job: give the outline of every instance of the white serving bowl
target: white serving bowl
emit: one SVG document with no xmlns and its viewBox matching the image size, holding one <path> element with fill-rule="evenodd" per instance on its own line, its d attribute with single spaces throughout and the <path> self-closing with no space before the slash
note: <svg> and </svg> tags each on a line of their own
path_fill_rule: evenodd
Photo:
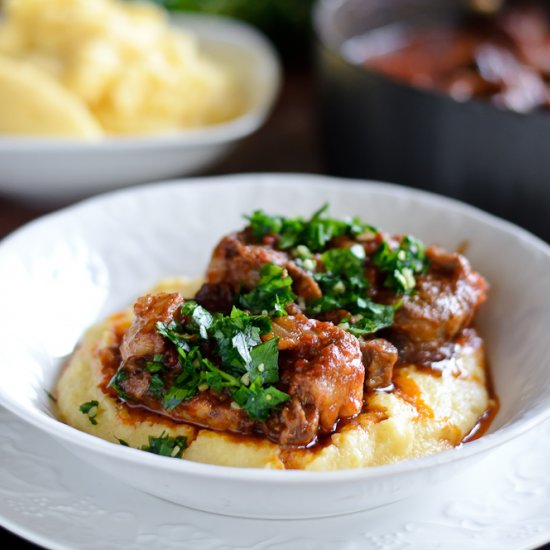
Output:
<svg viewBox="0 0 550 550">
<path fill-rule="evenodd" d="M 334 515 L 370 508 L 401 499 L 466 468 L 470 464 L 550 416 L 550 340 L 546 334 L 550 325 L 550 249 L 546 244 L 517 227 L 456 201 L 403 187 L 367 182 L 354 182 L 307 175 L 250 175 L 191 180 L 142 187 L 98 197 L 38 220 L 7 238 L 0 246 L 0 324 L 3 344 L 0 348 L 0 403 L 28 422 L 45 431 L 82 459 L 83 470 L 91 464 L 148 493 L 202 510 L 238 516 L 273 518 L 298 518 Z M 53 418 L 45 390 L 53 387 L 62 362 L 88 326 L 128 304 L 160 278 L 178 274 L 193 276 L 202 274 L 214 244 L 223 234 L 244 224 L 241 215 L 260 207 L 275 213 L 307 215 L 329 200 L 334 216 L 357 215 L 390 232 L 407 232 L 452 250 L 467 241 L 467 254 L 475 267 L 491 282 L 490 300 L 482 308 L 478 324 L 486 343 L 501 409 L 488 435 L 455 449 L 432 456 L 380 467 L 332 472 L 282 471 L 220 467 L 161 457 L 110 443 L 71 428 Z"/>
<path fill-rule="evenodd" d="M 264 36 L 249 25 L 229 18 L 195 14 L 178 14 L 171 17 L 172 24 L 197 36 L 202 49 L 215 59 L 232 68 L 242 84 L 248 107 L 242 115 L 227 122 L 201 128 L 141 137 L 114 137 L 93 141 L 71 139 L 0 136 L 0 193 L 36 203 L 51 204 L 70 201 L 104 191 L 130 185 L 196 173 L 223 157 L 238 141 L 258 129 L 266 119 L 278 94 L 281 78 L 280 64 L 276 52 Z"/>
</svg>

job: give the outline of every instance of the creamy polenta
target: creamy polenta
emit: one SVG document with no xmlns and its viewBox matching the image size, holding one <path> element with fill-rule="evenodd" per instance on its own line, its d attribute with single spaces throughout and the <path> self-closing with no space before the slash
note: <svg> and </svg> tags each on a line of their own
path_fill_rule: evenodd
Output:
<svg viewBox="0 0 550 550">
<path fill-rule="evenodd" d="M 221 63 L 204 54 L 193 36 L 170 27 L 164 13 L 152 4 L 111 0 L 7 0 L 0 28 L 0 133 L 61 136 L 95 139 L 105 135 L 133 135 L 166 132 L 218 123 L 238 116 L 243 110 L 243 96 L 231 71 Z"/>
<path fill-rule="evenodd" d="M 104 351 L 120 344 L 121 337 L 133 320 L 133 311 L 129 309 L 113 316 L 89 330 L 60 377 L 55 393 L 59 418 L 71 426 L 114 443 L 122 443 L 138 448 L 148 445 L 150 436 L 185 436 L 188 446 L 183 453 L 183 458 L 199 462 L 230 466 L 284 469 L 330 470 L 373 466 L 393 463 L 401 460 L 434 454 L 458 445 L 474 427 L 482 415 L 490 406 L 482 342 L 474 334 L 459 345 L 441 372 L 424 369 L 411 365 L 399 366 L 394 377 L 395 388 L 392 392 L 372 391 L 366 395 L 362 413 L 342 425 L 325 441 L 310 448 L 294 449 L 280 445 L 263 438 L 224 433 L 200 428 L 128 406 L 104 391 L 111 373 L 105 369 Z M 179 291 L 185 296 L 194 296 L 201 282 L 172 279 L 162 283 L 152 291 Z M 97 401 L 92 424 L 88 415 L 80 411 L 81 404 Z"/>
</svg>

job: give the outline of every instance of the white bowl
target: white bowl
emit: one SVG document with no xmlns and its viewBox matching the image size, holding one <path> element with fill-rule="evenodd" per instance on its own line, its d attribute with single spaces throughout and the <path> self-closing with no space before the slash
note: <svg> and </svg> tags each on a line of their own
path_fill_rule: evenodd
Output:
<svg viewBox="0 0 550 550">
<path fill-rule="evenodd" d="M 399 186 L 302 175 L 248 175 L 194 180 L 148 186 L 98 197 L 36 221 L 12 235 L 0 245 L 0 324 L 2 339 L 0 350 L 0 404 L 52 436 L 83 460 L 83 470 L 90 464 L 148 493 L 202 510 L 248 517 L 291 518 L 335 515 L 370 508 L 401 499 L 454 474 L 480 458 L 550 416 L 550 340 L 546 334 L 550 325 L 550 249 L 546 244 L 521 229 L 459 202 Z M 467 240 L 469 259 L 491 282 L 490 300 L 482 309 L 478 324 L 486 343 L 501 409 L 488 436 L 438 455 L 370 469 L 329 472 L 282 471 L 220 467 L 161 457 L 115 445 L 76 430 L 54 419 L 45 390 L 53 387 L 62 362 L 88 326 L 129 303 L 161 277 L 179 274 L 194 276 L 202 274 L 212 248 L 221 235 L 244 224 L 241 214 L 260 208 L 279 213 L 308 214 L 328 200 L 334 215 L 357 215 L 391 232 L 409 232 L 429 243 L 436 242 L 452 250 Z"/>
<path fill-rule="evenodd" d="M 277 55 L 267 39 L 251 26 L 229 18 L 206 15 L 185 14 L 171 16 L 173 26 L 192 32 L 198 39 L 202 49 L 221 62 L 232 67 L 246 91 L 248 108 L 242 115 L 230 121 L 202 128 L 144 137 L 113 137 L 91 142 L 72 139 L 19 137 L 0 136 L 0 193 L 39 203 L 51 203 L 66 202 L 100 192 L 125 186 L 196 173 L 223 157 L 239 140 L 252 133 L 262 125 L 269 113 L 280 88 L 280 66 Z"/>
</svg>

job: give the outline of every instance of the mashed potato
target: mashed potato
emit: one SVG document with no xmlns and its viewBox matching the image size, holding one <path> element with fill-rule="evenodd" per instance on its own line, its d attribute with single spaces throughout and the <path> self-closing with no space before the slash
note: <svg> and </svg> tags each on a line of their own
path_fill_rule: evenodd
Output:
<svg viewBox="0 0 550 550">
<path fill-rule="evenodd" d="M 4 89 L 0 106 L 0 132 L 61 135 L 88 138 L 104 134 L 142 134 L 163 132 L 218 123 L 235 117 L 243 110 L 236 82 L 228 71 L 202 54 L 194 37 L 169 28 L 164 13 L 153 5 L 108 0 L 10 0 L 5 5 L 5 16 L 0 26 L 0 87 Z M 41 109 L 52 116 L 30 119 L 23 114 L 41 98 Z M 56 86 L 66 92 L 65 102 L 60 94 L 40 93 L 47 80 L 49 89 Z M 34 82 L 23 78 L 33 70 L 38 74 Z M 80 119 L 70 125 L 64 121 L 74 119 L 76 110 L 80 112 Z M 8 114 L 11 108 L 22 113 L 19 117 Z M 51 126 L 57 115 L 60 119 L 59 127 Z M 96 129 L 90 132 L 90 125 L 95 125 Z M 68 115 L 63 113 L 64 102 Z"/>
<path fill-rule="evenodd" d="M 56 389 L 59 416 L 65 422 L 76 428 L 115 443 L 122 439 L 134 448 L 147 445 L 149 436 L 159 437 L 163 433 L 173 436 L 184 435 L 189 445 L 182 457 L 189 460 L 229 466 L 323 470 L 364 467 L 393 463 L 400 460 L 433 454 L 457 446 L 472 429 L 489 406 L 483 350 L 480 342 L 459 348 L 441 375 L 411 366 L 400 367 L 394 379 L 395 390 L 389 393 L 373 391 L 366 396 L 364 412 L 338 429 L 327 441 L 308 449 L 289 450 L 265 439 L 224 434 L 173 421 L 129 407 L 104 393 L 105 374 L 101 356 L 105 349 L 119 344 L 121 336 L 131 323 L 133 313 L 129 308 L 89 330 L 61 376 Z M 180 291 L 184 295 L 193 295 L 200 286 L 200 281 L 169 280 L 159 285 L 154 291 Z M 80 404 L 91 401 L 98 401 L 96 424 L 92 424 L 87 415 L 80 412 Z"/>
<path fill-rule="evenodd" d="M 13 135 L 76 136 L 89 139 L 99 138 L 103 132 L 99 124 L 80 100 L 55 81 L 30 64 L 21 64 L 8 58 L 0 57 L 0 132 Z"/>
</svg>

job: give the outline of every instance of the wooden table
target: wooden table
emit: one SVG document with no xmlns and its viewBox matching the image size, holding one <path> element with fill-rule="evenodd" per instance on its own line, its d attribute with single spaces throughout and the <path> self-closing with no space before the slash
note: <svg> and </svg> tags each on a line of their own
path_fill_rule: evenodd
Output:
<svg viewBox="0 0 550 550">
<path fill-rule="evenodd" d="M 294 69 L 287 73 L 280 99 L 272 115 L 265 126 L 254 135 L 244 141 L 224 160 L 203 175 L 251 172 L 295 172 L 324 173 L 324 168 L 315 123 L 314 93 L 312 77 L 308 71 Z M 52 209 L 42 209 L 0 198 L 0 238 L 39 216 L 52 211 Z M 0 528 L 0 540 L 3 548 L 35 548 L 37 547 Z M 543 549 L 550 550 L 550 544 Z"/>
</svg>

